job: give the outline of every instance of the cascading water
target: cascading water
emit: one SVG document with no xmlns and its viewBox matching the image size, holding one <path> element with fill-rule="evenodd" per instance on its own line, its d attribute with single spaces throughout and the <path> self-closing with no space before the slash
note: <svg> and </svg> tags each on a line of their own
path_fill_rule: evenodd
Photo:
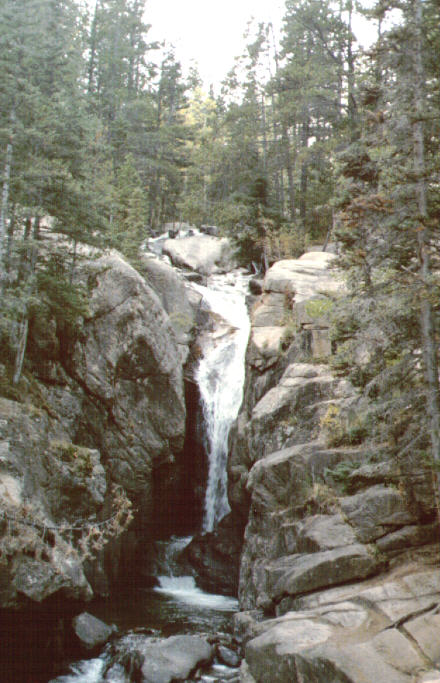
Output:
<svg viewBox="0 0 440 683">
<path fill-rule="evenodd" d="M 244 358 L 249 335 L 250 325 L 245 299 L 249 276 L 239 272 L 223 276 L 210 276 L 207 287 L 194 285 L 216 318 L 216 331 L 205 338 L 202 350 L 202 356 L 196 374 L 201 397 L 205 422 L 209 468 L 203 524 L 203 531 L 210 532 L 230 510 L 227 494 L 227 472 L 228 438 L 230 429 L 237 416 L 242 401 L 244 381 Z"/>
<path fill-rule="evenodd" d="M 204 335 L 201 344 L 202 355 L 195 377 L 199 387 L 205 423 L 206 447 L 209 465 L 203 524 L 203 531 L 210 532 L 230 510 L 227 495 L 227 464 L 229 431 L 238 414 L 242 400 L 244 381 L 244 359 L 250 327 L 245 300 L 249 276 L 239 271 L 226 275 L 210 276 L 207 287 L 191 284 L 202 295 L 205 306 L 209 307 L 215 329 Z M 129 606 L 123 597 L 123 609 L 113 601 L 101 612 L 94 610 L 97 616 L 110 623 L 123 613 L 126 619 L 119 625 L 129 633 L 122 638 L 130 638 L 130 629 L 145 625 L 155 628 L 163 635 L 186 632 L 224 631 L 232 613 L 238 608 L 238 602 L 235 598 L 207 593 L 197 587 L 193 577 L 176 575 L 179 571 L 173 560 L 192 539 L 188 537 L 171 539 L 163 544 L 156 569 L 159 586 L 142 594 Z M 97 658 L 72 664 L 70 673 L 53 680 L 52 683 L 99 683 L 104 679 L 110 683 L 126 683 L 127 679 L 123 671 L 113 673 L 110 677 L 104 673 L 110 660 L 108 648 Z M 239 671 L 215 662 L 200 681 L 227 681 Z M 164 235 L 154 241 L 154 251 L 160 256 Z M 115 609 L 114 615 L 106 611 Z"/>
</svg>

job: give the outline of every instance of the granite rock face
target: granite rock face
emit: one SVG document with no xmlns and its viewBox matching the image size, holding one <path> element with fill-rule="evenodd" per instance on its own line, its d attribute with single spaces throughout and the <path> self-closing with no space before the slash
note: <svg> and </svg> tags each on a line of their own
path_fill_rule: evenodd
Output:
<svg viewBox="0 0 440 683">
<path fill-rule="evenodd" d="M 116 253 L 111 253 L 86 266 L 88 280 L 93 282 L 89 302 L 90 314 L 84 322 L 82 338 L 76 344 L 69 362 L 72 375 L 84 389 L 105 411 L 107 419 L 99 432 L 100 447 L 106 454 L 112 480 L 130 490 L 149 495 L 151 472 L 156 461 L 166 461 L 182 448 L 185 428 L 185 408 L 182 369 L 175 336 L 169 318 L 156 294 L 143 278 Z"/>
<path fill-rule="evenodd" d="M 23 596 L 32 601 L 43 602 L 52 595 L 60 593 L 83 600 L 92 597 L 92 589 L 84 574 L 85 552 L 74 553 L 66 533 L 58 533 L 58 527 L 87 527 L 111 517 L 115 485 L 133 502 L 143 520 L 141 527 L 129 536 L 131 545 L 114 545 L 104 568 L 104 557 L 99 549 L 92 569 L 89 560 L 87 572 L 96 591 L 106 593 L 140 538 L 143 543 L 157 524 L 158 511 L 179 489 L 185 466 L 182 460 L 186 414 L 183 375 L 183 365 L 196 321 L 184 284 L 169 268 L 148 264 L 143 277 L 116 252 L 88 254 L 78 265 L 78 278 L 88 291 L 88 311 L 70 338 L 47 322 L 32 325 L 29 341 L 35 381 L 26 389 L 26 401 L 22 403 L 0 399 L 0 507 L 7 515 L 2 530 L 2 553 L 8 563 L 1 568 L 2 605 L 18 604 Z M 185 325 L 178 329 L 172 324 L 171 291 L 185 318 Z M 15 519 L 18 526 L 13 532 L 21 541 L 11 542 L 11 527 Z"/>
<path fill-rule="evenodd" d="M 298 601 L 296 610 L 288 612 L 280 617 L 258 622 L 250 619 L 247 626 L 246 660 L 249 673 L 257 683 L 269 680 L 290 683 L 311 680 L 324 683 L 330 680 L 345 683 L 360 683 L 364 681 L 392 681 L 396 683 L 415 681 L 437 680 L 440 672 L 434 668 L 440 653 L 440 643 L 438 637 L 439 616 L 437 612 L 440 586 L 437 571 L 413 566 L 411 573 L 402 576 L 398 574 L 343 588 L 329 590 Z M 426 678 L 428 670 L 433 679 Z"/>
<path fill-rule="evenodd" d="M 93 592 L 85 576 L 81 560 L 57 528 L 63 524 L 77 524 L 96 517 L 103 505 L 107 489 L 106 475 L 98 451 L 77 447 L 70 442 L 66 433 L 65 440 L 53 439 L 53 433 L 60 436 L 60 425 L 43 410 L 0 397 L 0 466 L 1 528 L 0 547 L 2 556 L 0 602 L 2 607 L 20 606 L 26 599 L 39 603 L 60 592 L 67 597 L 82 600 L 91 599 Z"/>
<path fill-rule="evenodd" d="M 333 375 L 328 362 L 333 351 L 329 333 L 329 319 L 344 290 L 331 266 L 335 256 L 311 252 L 296 260 L 277 263 L 266 274 L 260 297 L 253 305 L 251 338 L 247 358 L 247 383 L 244 403 L 232 437 L 229 470 L 229 490 L 232 512 L 248 510 L 240 567 L 239 598 L 242 611 L 236 615 L 236 630 L 248 644 L 240 675 L 243 683 L 287 682 L 362 683 L 366 681 L 419 682 L 440 679 L 438 667 L 440 640 L 435 633 L 440 607 L 440 583 L 432 564 L 439 562 L 435 531 L 435 506 L 428 478 L 418 475 L 414 487 L 402 484 L 410 480 L 410 472 L 381 452 L 368 452 L 350 425 L 358 425 L 363 406 L 352 385 Z"/>
</svg>

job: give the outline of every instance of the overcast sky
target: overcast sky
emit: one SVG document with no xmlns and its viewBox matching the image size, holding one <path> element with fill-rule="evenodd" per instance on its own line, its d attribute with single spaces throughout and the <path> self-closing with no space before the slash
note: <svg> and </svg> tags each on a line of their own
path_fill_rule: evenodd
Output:
<svg viewBox="0 0 440 683">
<path fill-rule="evenodd" d="M 197 61 L 206 89 L 212 82 L 217 88 L 233 65 L 235 57 L 242 53 L 244 45 L 243 37 L 250 19 L 254 18 L 257 22 L 272 22 L 277 36 L 281 28 L 284 11 L 284 0 L 147 0 L 145 18 L 152 26 L 149 36 L 151 40 L 165 40 L 176 47 L 176 57 L 182 64 L 186 73 L 191 60 Z M 374 28 L 358 17 L 354 21 L 353 28 L 361 44 L 368 44 L 374 37 Z M 362 0 L 363 7 L 371 4 L 371 0 Z"/>
<path fill-rule="evenodd" d="M 234 57 L 242 53 L 243 47 L 243 35 L 252 16 L 259 21 L 272 22 L 274 26 L 279 27 L 284 13 L 284 0 L 147 0 L 145 19 L 152 27 L 149 35 L 151 39 L 165 40 L 175 45 L 177 57 L 186 68 L 192 58 L 198 63 L 200 72 L 207 88 L 211 83 L 218 84 L 224 78 L 233 65 Z"/>
</svg>

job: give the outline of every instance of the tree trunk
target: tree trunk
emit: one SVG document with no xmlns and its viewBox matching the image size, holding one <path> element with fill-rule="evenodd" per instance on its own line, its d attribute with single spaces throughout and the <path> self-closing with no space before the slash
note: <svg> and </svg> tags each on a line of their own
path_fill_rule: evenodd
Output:
<svg viewBox="0 0 440 683">
<path fill-rule="evenodd" d="M 8 211 L 10 184 L 12 157 L 13 149 L 12 142 L 9 142 L 6 150 L 6 157 L 3 178 L 2 196 L 0 210 L 0 293 L 3 291 L 4 283 L 6 276 L 6 266 L 5 262 L 6 244 L 6 226 Z"/>
<path fill-rule="evenodd" d="M 15 358 L 15 362 L 13 380 L 13 384 L 17 385 L 21 377 L 27 344 L 29 324 L 29 319 L 27 314 L 27 310 L 25 310 L 23 319 L 19 326 L 18 345 Z"/>
<path fill-rule="evenodd" d="M 296 213 L 295 208 L 295 196 L 294 181 L 293 168 L 290 150 L 290 144 L 287 126 L 284 120 L 282 122 L 282 137 L 284 154 L 288 183 L 288 192 L 289 216 L 291 221 L 294 222 Z"/>
</svg>

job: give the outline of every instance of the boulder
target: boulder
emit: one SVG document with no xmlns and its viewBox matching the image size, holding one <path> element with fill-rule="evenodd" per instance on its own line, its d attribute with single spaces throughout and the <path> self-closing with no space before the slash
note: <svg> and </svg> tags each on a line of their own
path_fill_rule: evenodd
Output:
<svg viewBox="0 0 440 683">
<path fill-rule="evenodd" d="M 84 574 L 82 565 L 77 559 L 65 557 L 62 553 L 56 551 L 51 553 L 47 561 L 39 560 L 29 557 L 17 555 L 13 560 L 10 573 L 12 578 L 10 590 L 9 605 L 15 595 L 19 598 L 24 596 L 33 602 L 40 603 L 52 596 L 62 591 L 66 597 L 78 600 L 86 601 L 91 599 L 93 595 L 91 588 Z"/>
<path fill-rule="evenodd" d="M 339 514 L 333 515 L 314 515 L 306 517 L 302 522 L 297 523 L 296 538 L 295 548 L 297 553 L 309 553 L 349 546 L 356 543 L 356 537 L 354 531 L 350 525 L 344 521 L 343 517 Z"/>
<path fill-rule="evenodd" d="M 145 659 L 142 668 L 145 683 L 170 683 L 175 680 L 185 680 L 198 666 L 208 663 L 212 656 L 212 648 L 206 640 L 197 636 L 173 636 L 152 644 L 146 643 L 141 652 Z"/>
<path fill-rule="evenodd" d="M 281 345 L 285 328 L 278 326 L 264 326 L 252 328 L 250 339 L 250 346 L 248 354 L 248 361 L 252 366 L 256 368 L 261 372 L 266 370 L 275 364 L 279 359 L 281 351 Z"/>
<path fill-rule="evenodd" d="M 227 238 L 220 238 L 209 235 L 199 235 L 173 240 L 166 240 L 163 246 L 163 253 L 169 257 L 173 265 L 191 270 L 196 271 L 204 275 L 210 275 L 214 273 L 224 273 L 232 270 L 237 266 L 231 245 Z"/>
<path fill-rule="evenodd" d="M 229 667 L 239 667 L 241 659 L 237 653 L 229 648 L 222 645 L 219 645 L 217 649 L 217 655 L 222 663 Z"/>
<path fill-rule="evenodd" d="M 251 323 L 254 328 L 267 327 L 281 327 L 285 325 L 287 313 L 285 296 L 283 294 L 268 292 L 262 295 L 253 307 L 251 314 Z"/>
<path fill-rule="evenodd" d="M 25 404 L 0 398 L 0 497 L 2 512 L 5 517 L 0 526 L 2 554 L 11 560 L 5 568 L 0 595 L 1 606 L 5 607 L 22 601 L 23 596 L 38 603 L 61 591 L 73 599 L 88 600 L 92 595 L 92 590 L 85 577 L 80 559 L 62 534 L 54 533 L 64 523 L 87 523 L 90 517 L 95 518 L 102 508 L 107 487 L 105 473 L 98 451 L 79 447 L 71 443 L 59 422 L 46 412 Z M 60 441 L 51 438 L 54 433 L 68 438 Z"/>
<path fill-rule="evenodd" d="M 106 643 L 110 638 L 114 632 L 115 629 L 87 612 L 84 612 L 74 617 L 72 624 L 73 629 L 82 646 L 87 650 L 92 650 Z"/>
<path fill-rule="evenodd" d="M 139 673 L 142 683 L 170 683 L 174 681 L 187 680 L 194 671 L 200 666 L 209 663 L 213 655 L 213 648 L 203 637 L 192 635 L 179 635 L 166 638 L 151 638 L 138 634 L 130 634 L 115 642 L 112 649 L 112 662 L 105 680 L 113 680 L 109 673 L 119 667 L 127 668 L 127 662 L 131 665 L 136 662 L 136 669 L 140 669 Z"/>
<path fill-rule="evenodd" d="M 327 252 L 320 252 L 307 252 L 297 259 L 282 260 L 277 262 L 267 271 L 264 281 L 264 290 L 294 296 L 295 303 L 309 299 L 317 294 L 330 292 L 337 293 L 341 291 L 343 287 L 342 281 L 338 279 L 335 272 L 329 269 L 336 256 Z"/>
</svg>

